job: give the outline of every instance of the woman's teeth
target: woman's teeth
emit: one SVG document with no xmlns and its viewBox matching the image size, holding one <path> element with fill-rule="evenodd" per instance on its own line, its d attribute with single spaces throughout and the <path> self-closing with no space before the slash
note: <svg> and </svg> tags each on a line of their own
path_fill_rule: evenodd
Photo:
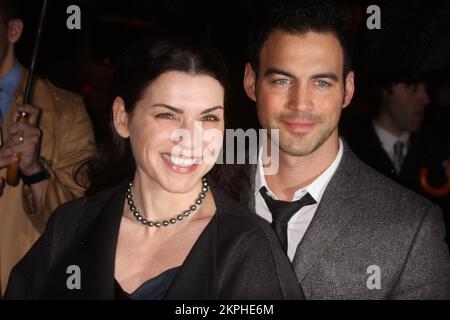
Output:
<svg viewBox="0 0 450 320">
<path fill-rule="evenodd" d="M 162 154 L 162 156 L 165 160 L 170 162 L 180 167 L 189 167 L 193 165 L 196 162 L 195 159 L 181 158 L 172 156 L 168 154 Z"/>
</svg>

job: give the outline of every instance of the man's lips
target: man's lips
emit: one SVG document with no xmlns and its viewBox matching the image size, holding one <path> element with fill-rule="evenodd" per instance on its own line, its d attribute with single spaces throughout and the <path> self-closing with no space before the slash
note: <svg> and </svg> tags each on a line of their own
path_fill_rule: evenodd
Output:
<svg viewBox="0 0 450 320">
<path fill-rule="evenodd" d="M 305 133 L 310 131 L 317 123 L 318 122 L 302 121 L 282 121 L 289 129 L 291 131 L 297 133 Z"/>
</svg>

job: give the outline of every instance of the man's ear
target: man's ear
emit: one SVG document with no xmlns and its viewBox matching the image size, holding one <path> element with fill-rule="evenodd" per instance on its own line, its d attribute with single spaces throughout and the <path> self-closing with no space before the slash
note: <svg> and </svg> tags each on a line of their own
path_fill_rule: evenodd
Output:
<svg viewBox="0 0 450 320">
<path fill-rule="evenodd" d="M 351 71 L 347 74 L 345 81 L 345 91 L 344 102 L 342 108 L 346 108 L 350 103 L 353 97 L 355 89 L 354 78 L 354 73 L 355 72 Z"/>
<path fill-rule="evenodd" d="M 245 68 L 244 79 L 243 83 L 245 91 L 248 97 L 254 101 L 256 101 L 256 75 L 250 63 L 246 63 Z"/>
<path fill-rule="evenodd" d="M 125 109 L 125 105 L 123 99 L 120 97 L 116 97 L 113 103 L 113 112 L 114 126 L 117 133 L 123 138 L 128 138 L 130 135 L 129 131 L 128 122 L 129 116 Z"/>
<path fill-rule="evenodd" d="M 8 22 L 8 42 L 11 44 L 15 44 L 20 38 L 22 34 L 23 28 L 23 24 L 22 20 L 18 19 L 13 19 Z"/>
</svg>

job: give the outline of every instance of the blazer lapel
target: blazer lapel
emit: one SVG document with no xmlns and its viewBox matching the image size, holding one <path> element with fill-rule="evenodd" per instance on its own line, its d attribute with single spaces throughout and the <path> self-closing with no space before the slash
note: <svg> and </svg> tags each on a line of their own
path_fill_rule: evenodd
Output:
<svg viewBox="0 0 450 320">
<path fill-rule="evenodd" d="M 185 260 L 182 267 L 174 280 L 167 293 L 165 299 L 169 300 L 176 299 L 219 299 L 217 267 L 218 243 L 218 222 L 222 215 L 222 210 L 226 210 L 228 202 L 223 200 L 224 196 L 223 192 L 210 174 L 208 180 L 217 210 L 214 216 L 200 235 Z"/>
<path fill-rule="evenodd" d="M 125 197 L 126 183 L 104 208 L 87 233 L 80 245 L 80 260 L 82 264 L 86 266 L 90 273 L 84 275 L 85 287 L 85 291 L 93 295 L 93 297 L 103 299 L 114 299 L 115 271 L 115 257 L 119 231 L 121 222 Z"/>
<path fill-rule="evenodd" d="M 216 264 L 217 250 L 216 246 L 217 242 L 217 222 L 219 211 L 205 228 L 189 253 L 182 267 L 172 283 L 164 299 L 168 300 L 189 299 L 219 299 L 217 285 Z"/>
<path fill-rule="evenodd" d="M 375 165 L 373 165 L 377 170 L 381 170 L 383 172 L 389 173 L 395 170 L 392 162 L 389 156 L 383 147 L 381 141 L 376 133 L 375 129 L 371 123 L 369 130 L 369 138 L 367 144 L 368 147 L 366 151 L 367 158 L 372 157 Z M 370 163 L 372 162 L 367 162 Z"/>
<path fill-rule="evenodd" d="M 304 236 L 298 246 L 293 261 L 293 266 L 300 282 L 304 278 L 328 247 L 334 243 L 336 238 L 350 222 L 355 212 L 352 208 L 352 198 L 357 194 L 357 190 L 352 190 L 351 176 L 357 173 L 353 164 L 356 157 L 348 148 L 347 144 L 344 142 L 344 153 L 338 168 L 333 177 L 330 181 L 323 195 L 313 219 L 310 224 Z"/>
</svg>

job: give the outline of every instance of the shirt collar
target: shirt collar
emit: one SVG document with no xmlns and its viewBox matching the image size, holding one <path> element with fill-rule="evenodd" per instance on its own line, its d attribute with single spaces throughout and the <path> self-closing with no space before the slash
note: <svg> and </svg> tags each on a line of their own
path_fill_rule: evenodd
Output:
<svg viewBox="0 0 450 320">
<path fill-rule="evenodd" d="M 292 200 L 294 201 L 300 199 L 304 194 L 309 193 L 314 199 L 318 203 L 319 203 L 326 188 L 329 182 L 336 171 L 339 164 L 342 158 L 343 154 L 343 150 L 344 146 L 341 139 L 339 139 L 339 148 L 336 157 L 329 167 L 318 177 L 311 183 L 307 186 L 303 188 L 299 189 L 295 192 Z M 267 184 L 264 173 L 264 169 L 262 163 L 263 145 L 259 148 L 257 167 L 255 179 L 255 197 L 260 190 L 264 185 L 267 189 L 269 194 L 275 199 L 278 199 L 275 195 L 270 189 Z"/>
<path fill-rule="evenodd" d="M 373 124 L 375 131 L 381 142 L 385 150 L 393 150 L 394 146 L 394 145 L 397 141 L 401 141 L 402 142 L 407 146 L 409 141 L 410 136 L 410 132 L 405 132 L 402 136 L 398 137 L 395 136 L 380 126 L 374 121 Z"/>
<path fill-rule="evenodd" d="M 4 77 L 0 78 L 0 88 L 6 93 L 11 96 L 14 96 L 20 81 L 22 68 L 19 62 L 15 60 L 13 69 L 7 74 Z"/>
</svg>

